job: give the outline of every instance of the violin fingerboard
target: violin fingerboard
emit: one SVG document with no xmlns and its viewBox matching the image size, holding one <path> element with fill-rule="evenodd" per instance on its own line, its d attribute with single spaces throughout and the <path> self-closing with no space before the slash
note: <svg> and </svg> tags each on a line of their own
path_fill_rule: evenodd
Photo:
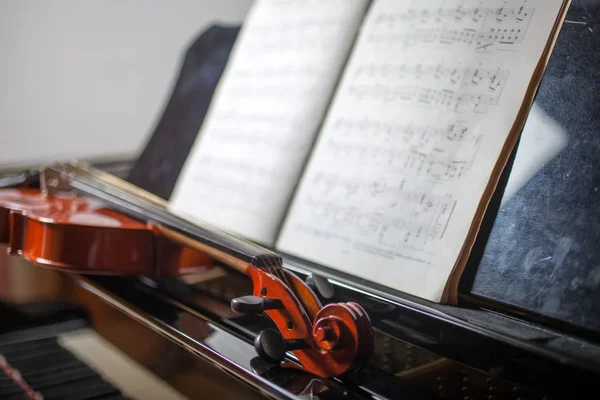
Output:
<svg viewBox="0 0 600 400">
<path fill-rule="evenodd" d="M 177 215 L 168 209 L 168 203 L 146 191 L 113 175 L 91 168 L 85 164 L 60 163 L 48 166 L 43 169 L 41 180 L 43 187 L 49 191 L 70 189 L 101 200 L 116 209 L 134 218 L 159 224 L 232 256 L 242 261 L 260 268 L 278 267 L 282 265 L 282 258 L 268 249 L 211 226 L 202 221 L 194 220 Z"/>
</svg>

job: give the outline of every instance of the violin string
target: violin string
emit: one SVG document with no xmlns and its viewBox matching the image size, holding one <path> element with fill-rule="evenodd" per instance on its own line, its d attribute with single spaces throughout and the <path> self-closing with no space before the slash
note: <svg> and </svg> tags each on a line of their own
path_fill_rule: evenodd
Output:
<svg viewBox="0 0 600 400">
<path fill-rule="evenodd" d="M 272 266 L 272 270 L 275 271 L 275 275 L 279 277 L 283 283 L 287 285 L 289 287 L 288 288 L 292 289 L 292 287 L 285 273 L 281 268 L 280 266 L 276 265 L 272 259 L 268 259 L 269 262 Z"/>
<path fill-rule="evenodd" d="M 163 199 L 132 184 L 119 178 L 102 171 L 92 170 L 73 165 L 67 165 L 72 171 L 74 168 L 79 175 L 86 175 L 91 182 L 84 182 L 89 186 L 94 187 L 116 198 L 119 198 L 131 204 L 144 203 L 148 204 L 159 213 L 167 217 L 175 227 L 180 223 L 196 225 L 177 215 L 174 215 L 171 211 L 167 209 L 167 202 Z M 269 270 L 289 285 L 289 282 L 284 273 L 277 268 L 280 262 L 276 263 L 272 256 L 263 258 Z M 269 255 L 276 256 L 276 253 L 268 249 L 261 247 L 261 251 Z M 103 187 L 98 188 L 95 182 L 104 183 Z M 127 194 L 134 197 L 133 198 L 123 195 Z"/>
<path fill-rule="evenodd" d="M 104 180 L 108 183 L 118 187 L 132 194 L 143 198 L 153 203 L 158 206 L 164 212 L 171 213 L 167 208 L 167 202 L 161 198 L 139 188 L 129 183 L 102 171 L 94 171 L 95 175 L 100 179 L 105 178 Z M 276 253 L 268 249 L 261 249 L 267 253 L 276 257 Z M 275 261 L 271 259 L 271 263 L 276 267 Z"/>
<path fill-rule="evenodd" d="M 282 272 L 277 266 L 272 258 L 269 257 L 264 260 L 265 266 L 268 272 L 277 277 L 283 282 L 285 283 L 285 278 Z"/>
<path fill-rule="evenodd" d="M 189 222 L 169 212 L 164 201 L 157 197 L 146 196 L 144 191 L 128 183 L 117 178 L 112 179 L 111 176 L 105 173 L 100 174 L 96 174 L 91 171 L 83 170 L 90 179 L 91 182 L 83 182 L 99 191 L 134 206 L 138 203 L 146 203 L 139 205 L 143 208 L 149 208 L 148 206 L 167 216 L 171 223 L 175 226 L 182 221 Z M 273 275 L 279 278 L 283 284 L 287 285 L 288 288 L 293 291 L 293 287 L 280 262 L 281 258 L 276 262 L 274 258 L 269 256 L 261 258 L 268 271 Z M 263 249 L 274 257 L 276 254 L 267 249 Z M 97 183 L 104 183 L 103 187 L 98 187 Z M 128 195 L 133 196 L 131 199 Z"/>
<path fill-rule="evenodd" d="M 169 218 L 176 221 L 180 219 L 186 222 L 189 222 L 173 214 L 168 210 L 166 202 L 162 199 L 153 195 L 152 196 L 146 195 L 145 191 L 117 178 L 105 173 L 95 174 L 93 171 L 83 170 L 92 176 L 88 185 L 94 187 L 94 178 L 99 181 L 104 183 L 106 187 L 95 188 L 98 190 L 133 205 L 138 201 L 141 203 L 149 203 L 151 207 L 155 207 L 158 211 L 174 218 Z M 295 294 L 295 291 L 286 272 L 283 268 L 280 257 L 276 258 L 267 256 L 268 257 L 261 258 L 267 270 L 273 275 L 277 277 Z M 262 249 L 275 257 L 276 254 L 268 249 Z M 132 196 L 134 198 L 129 198 L 125 194 Z M 114 189 L 111 192 L 110 188 Z"/>
</svg>

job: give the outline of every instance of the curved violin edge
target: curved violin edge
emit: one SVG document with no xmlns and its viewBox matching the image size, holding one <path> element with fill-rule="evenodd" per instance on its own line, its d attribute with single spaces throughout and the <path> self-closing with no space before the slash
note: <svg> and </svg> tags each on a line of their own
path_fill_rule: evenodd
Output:
<svg viewBox="0 0 600 400">
<path fill-rule="evenodd" d="M 152 224 L 137 220 L 85 197 L 70 194 L 48 195 L 38 189 L 24 188 L 0 189 L 0 242 L 9 245 L 9 254 L 22 257 L 29 261 L 44 267 L 85 274 L 123 276 L 178 276 L 197 272 L 213 266 L 214 260 L 206 254 L 172 241 L 157 232 Z"/>
<path fill-rule="evenodd" d="M 24 211 L 11 210 L 9 214 L 9 223 L 12 228 L 9 233 L 8 248 L 9 254 L 21 256 L 27 260 L 41 265 L 75 272 L 108 275 L 145 275 L 153 273 L 154 260 L 152 248 L 153 236 L 150 231 L 128 230 L 119 231 L 113 227 L 96 227 L 92 230 L 83 225 L 52 223 L 48 223 L 38 218 L 29 215 Z M 147 236 L 143 242 L 139 252 L 131 252 L 130 245 L 141 236 Z"/>
</svg>

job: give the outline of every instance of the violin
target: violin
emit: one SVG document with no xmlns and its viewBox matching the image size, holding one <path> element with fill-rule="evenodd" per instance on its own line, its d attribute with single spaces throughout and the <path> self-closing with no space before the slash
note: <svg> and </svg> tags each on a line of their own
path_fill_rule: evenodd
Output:
<svg viewBox="0 0 600 400">
<path fill-rule="evenodd" d="M 51 268 L 85 274 L 101 274 L 123 276 L 179 276 L 220 264 L 246 274 L 253 283 L 253 295 L 232 299 L 230 308 L 237 313 L 265 314 L 275 323 L 277 330 L 268 329 L 259 333 L 254 342 L 255 349 L 261 358 L 284 367 L 300 369 L 324 378 L 336 377 L 363 367 L 368 361 L 373 349 L 373 332 L 369 316 L 359 304 L 351 302 L 323 305 L 311 287 L 296 275 L 284 268 L 281 256 L 267 249 L 192 218 L 169 210 L 164 200 L 108 173 L 94 169 L 83 163 L 57 163 L 42 168 L 40 174 L 40 189 L 22 188 L 0 189 L 0 242 L 7 244 L 9 254 L 21 256 L 34 263 Z M 298 362 L 284 361 L 286 352 L 291 352 Z"/>
</svg>

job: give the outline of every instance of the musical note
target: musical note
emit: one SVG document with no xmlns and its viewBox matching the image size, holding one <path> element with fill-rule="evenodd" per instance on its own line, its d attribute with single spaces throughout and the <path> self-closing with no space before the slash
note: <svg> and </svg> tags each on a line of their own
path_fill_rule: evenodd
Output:
<svg viewBox="0 0 600 400">
<path fill-rule="evenodd" d="M 271 245 L 321 121 L 368 4 L 368 0 L 333 0 L 325 2 L 318 0 L 267 0 L 255 2 L 236 41 L 193 148 L 188 156 L 171 200 L 174 207 L 213 224 L 264 244 Z M 206 69 L 205 74 L 215 74 L 211 69 Z M 189 113 L 198 112 L 190 108 Z"/>
<path fill-rule="evenodd" d="M 445 125 L 401 124 L 395 124 L 366 119 L 357 120 L 347 119 L 338 119 L 335 124 L 338 134 L 327 140 L 326 147 L 331 160 L 339 164 L 367 167 L 391 173 L 397 176 L 421 176 L 438 181 L 458 180 L 471 168 L 482 138 L 482 134 L 470 134 L 467 122 L 456 120 Z"/>
<path fill-rule="evenodd" d="M 426 191 L 407 188 L 407 182 L 403 180 L 396 184 L 390 184 L 374 180 L 359 180 L 326 173 L 318 173 L 312 180 L 311 190 L 306 200 L 312 214 L 313 227 L 325 231 L 337 231 L 344 232 L 344 236 L 370 243 L 374 243 L 398 249 L 407 247 L 416 250 L 424 250 L 429 242 L 443 239 L 445 230 L 456 202 L 451 196 L 433 196 Z"/>
<path fill-rule="evenodd" d="M 530 101 L 540 75 L 538 70 L 563 5 L 563 0 L 377 0 L 372 3 L 353 50 L 282 228 L 277 249 L 382 285 L 436 301 L 442 299 L 456 268 L 468 255 L 482 208 L 487 202 L 505 162 L 508 148 L 520 131 L 521 113 Z"/>
<path fill-rule="evenodd" d="M 376 16 L 368 36 L 369 41 L 374 44 L 383 45 L 401 45 L 405 47 L 410 47 L 426 45 L 431 46 L 466 46 L 478 52 L 492 52 L 498 49 L 512 46 L 522 42 L 526 34 L 535 9 L 526 7 L 527 0 L 522 0 L 520 6 L 514 7 L 477 7 L 467 8 L 460 5 L 454 8 L 409 8 L 401 12 L 392 13 L 388 12 L 383 12 Z"/>
<path fill-rule="evenodd" d="M 485 114 L 488 106 L 492 106 L 498 103 L 509 75 L 509 70 L 452 66 L 445 66 L 439 63 L 432 65 L 418 64 L 414 65 L 372 64 L 357 66 L 353 81 L 348 86 L 349 94 L 359 100 L 371 99 L 387 103 L 394 103 L 429 108 L 437 108 L 444 107 L 461 113 L 465 113 L 465 107 L 469 106 L 476 112 Z"/>
</svg>

